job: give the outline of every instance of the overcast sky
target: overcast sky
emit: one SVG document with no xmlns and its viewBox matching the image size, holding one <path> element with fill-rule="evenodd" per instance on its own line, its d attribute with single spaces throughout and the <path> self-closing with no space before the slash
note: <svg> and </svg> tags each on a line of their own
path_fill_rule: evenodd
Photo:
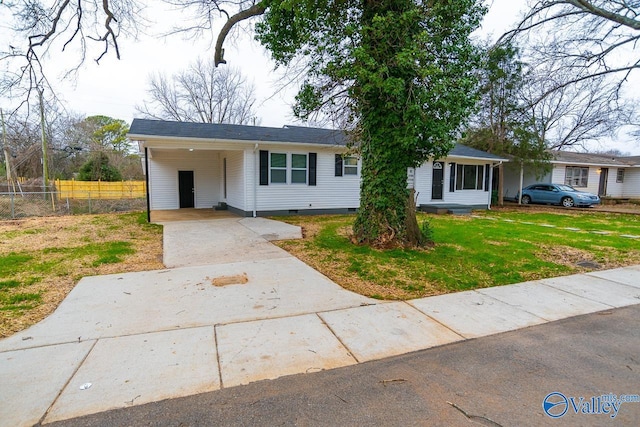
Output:
<svg viewBox="0 0 640 427">
<path fill-rule="evenodd" d="M 135 105 L 141 105 L 145 98 L 149 73 L 160 72 L 169 75 L 185 69 L 198 55 L 204 58 L 214 55 L 211 41 L 207 36 L 198 40 L 184 39 L 180 34 L 164 38 L 158 35 L 169 30 L 171 23 L 178 19 L 188 19 L 182 12 L 162 10 L 166 5 L 161 2 L 152 2 L 146 15 L 150 22 L 146 35 L 140 35 L 138 40 L 120 39 L 121 60 L 117 60 L 112 53 L 102 59 L 99 65 L 90 59 L 86 62 L 75 83 L 61 81 L 59 77 L 63 70 L 77 61 L 77 53 L 55 51 L 47 63 L 51 67 L 48 72 L 58 82 L 56 90 L 71 111 L 88 116 L 102 114 L 130 122 L 136 116 Z M 257 112 L 261 125 L 276 127 L 296 123 L 290 109 L 297 89 L 289 86 L 286 90 L 277 90 L 283 77 L 282 70 L 274 70 L 274 65 L 265 50 L 248 35 L 234 43 L 227 43 L 225 47 L 225 58 L 230 66 L 239 67 L 247 78 L 254 83 L 257 90 Z M 525 2 L 510 0 L 487 0 L 491 7 L 478 34 L 481 38 L 493 35 L 496 39 L 516 21 Z M 635 154 L 640 154 L 640 145 L 626 140 L 616 142 L 611 146 Z"/>
<path fill-rule="evenodd" d="M 114 54 L 104 58 L 99 65 L 89 60 L 80 74 L 75 86 L 70 84 L 61 85 L 59 91 L 70 109 L 88 115 L 102 114 L 129 121 L 136 117 L 135 105 L 140 105 L 144 99 L 149 73 L 156 72 L 171 74 L 183 69 L 198 56 L 207 57 L 214 54 L 207 37 L 197 41 L 184 39 L 180 34 L 165 38 L 152 36 L 140 36 L 139 40 L 120 40 L 121 60 L 117 60 Z M 262 125 L 278 127 L 295 122 L 290 108 L 297 88 L 291 87 L 284 91 L 277 90 L 283 75 L 279 70 L 274 71 L 274 64 L 260 44 L 249 37 L 225 46 L 225 58 L 230 66 L 239 67 L 249 81 L 253 81 L 257 89 L 258 113 Z M 499 35 L 516 19 L 518 10 L 522 6 L 522 2 L 510 0 L 495 0 L 481 31 L 486 34 L 492 33 Z M 167 22 L 172 22 L 180 13 L 158 13 L 156 8 L 155 17 L 149 17 L 166 23 L 149 26 L 148 32 L 158 34 L 167 30 Z M 78 59 L 71 53 L 56 53 L 55 62 L 61 69 Z M 147 11 L 148 16 L 155 11 Z"/>
</svg>

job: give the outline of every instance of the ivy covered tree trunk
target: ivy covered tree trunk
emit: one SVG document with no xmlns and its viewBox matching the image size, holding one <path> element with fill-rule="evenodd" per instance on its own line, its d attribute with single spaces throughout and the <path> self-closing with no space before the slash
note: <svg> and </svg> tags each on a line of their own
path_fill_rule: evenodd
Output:
<svg viewBox="0 0 640 427">
<path fill-rule="evenodd" d="M 420 93 L 419 82 L 415 77 L 419 74 L 420 36 L 423 31 L 420 25 L 424 18 L 412 0 L 382 0 L 378 1 L 365 1 L 362 19 L 362 44 L 358 57 L 362 60 L 359 78 L 353 88 L 360 107 L 362 138 L 360 142 L 362 165 L 360 207 L 354 226 L 354 232 L 359 242 L 381 247 L 414 244 L 422 241 L 418 227 L 407 227 L 407 223 L 416 223 L 415 210 L 409 208 L 412 195 L 407 188 L 407 168 L 416 166 L 418 156 L 414 149 L 418 137 L 415 133 L 415 121 L 421 118 L 423 110 L 414 105 Z"/>
<path fill-rule="evenodd" d="M 304 120 L 320 110 L 330 117 L 339 117 L 347 130 L 356 130 L 354 145 L 362 160 L 360 207 L 354 226 L 355 237 L 361 243 L 378 247 L 411 246 L 423 243 L 422 233 L 417 224 L 412 196 L 407 188 L 407 168 L 419 166 L 429 159 L 445 157 L 459 136 L 459 129 L 475 105 L 478 82 L 473 70 L 479 62 L 478 50 L 469 40 L 471 32 L 478 26 L 484 10 L 481 0 L 453 0 L 429 2 L 417 0 L 369 0 L 330 2 L 323 0 L 302 0 L 294 2 L 283 0 L 264 0 L 264 18 L 256 27 L 258 39 L 270 50 L 278 64 L 289 65 L 293 59 L 302 56 L 307 67 L 305 79 L 297 96 L 294 113 Z"/>
<path fill-rule="evenodd" d="M 386 138 L 379 133 L 378 135 L 371 135 L 361 143 L 362 168 L 361 177 L 360 206 L 354 226 L 354 232 L 358 242 L 380 247 L 387 247 L 411 241 L 420 241 L 420 235 L 407 236 L 406 223 L 411 212 L 407 209 L 410 193 L 407 187 L 407 163 L 398 158 L 397 153 Z M 415 211 L 413 215 L 415 221 Z"/>
</svg>

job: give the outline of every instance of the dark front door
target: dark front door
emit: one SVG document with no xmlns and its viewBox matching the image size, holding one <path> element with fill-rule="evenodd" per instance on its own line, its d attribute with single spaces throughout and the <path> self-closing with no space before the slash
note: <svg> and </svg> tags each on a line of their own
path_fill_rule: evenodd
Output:
<svg viewBox="0 0 640 427">
<path fill-rule="evenodd" d="M 606 195 L 607 191 L 608 172 L 608 168 L 601 168 L 599 186 L 599 190 L 598 195 L 602 197 Z"/>
<path fill-rule="evenodd" d="M 194 171 L 179 171 L 179 208 L 194 208 Z"/>
<path fill-rule="evenodd" d="M 432 200 L 443 200 L 443 189 L 444 181 L 443 168 L 444 164 L 441 162 L 433 162 L 432 196 Z"/>
</svg>

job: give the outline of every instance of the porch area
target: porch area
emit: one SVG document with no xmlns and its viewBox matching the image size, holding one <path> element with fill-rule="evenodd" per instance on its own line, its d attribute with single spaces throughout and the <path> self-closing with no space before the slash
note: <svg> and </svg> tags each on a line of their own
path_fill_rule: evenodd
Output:
<svg viewBox="0 0 640 427">
<path fill-rule="evenodd" d="M 150 222 L 155 223 L 182 221 L 205 220 L 227 218 L 239 218 L 239 216 L 227 210 L 216 210 L 212 208 L 197 209 L 195 208 L 182 208 L 184 209 L 162 210 L 152 210 L 150 213 Z"/>
<path fill-rule="evenodd" d="M 438 214 L 443 214 L 466 215 L 471 214 L 472 210 L 486 209 L 486 205 L 471 205 L 455 204 L 449 203 L 451 204 L 419 204 L 418 210 L 422 212 Z"/>
</svg>

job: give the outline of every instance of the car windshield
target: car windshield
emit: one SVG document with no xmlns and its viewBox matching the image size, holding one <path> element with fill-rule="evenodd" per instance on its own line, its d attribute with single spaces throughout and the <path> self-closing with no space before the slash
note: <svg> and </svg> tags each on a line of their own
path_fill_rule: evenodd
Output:
<svg viewBox="0 0 640 427">
<path fill-rule="evenodd" d="M 566 185 L 557 185 L 557 188 L 561 191 L 570 191 L 574 192 L 577 191 L 577 190 L 570 186 Z"/>
</svg>

